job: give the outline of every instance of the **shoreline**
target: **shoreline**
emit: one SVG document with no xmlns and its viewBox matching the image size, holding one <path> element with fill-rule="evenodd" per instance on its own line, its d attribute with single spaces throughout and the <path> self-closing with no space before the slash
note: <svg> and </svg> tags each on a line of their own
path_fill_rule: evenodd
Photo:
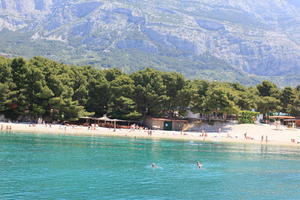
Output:
<svg viewBox="0 0 300 200">
<path fill-rule="evenodd" d="M 80 136 L 91 136 L 114 137 L 137 138 L 143 139 L 183 141 L 206 142 L 226 143 L 245 144 L 270 145 L 283 146 L 300 147 L 300 129 L 290 129 L 281 127 L 279 130 L 275 126 L 262 124 L 257 125 L 255 124 L 245 124 L 227 125 L 225 129 L 229 131 L 219 132 L 211 132 L 207 134 L 207 137 L 202 137 L 200 132 L 184 132 L 170 131 L 152 130 L 152 135 L 148 135 L 148 130 L 142 130 L 118 129 L 115 130 L 110 128 L 97 127 L 94 131 L 87 128 L 89 127 L 79 126 L 51 125 L 38 124 L 34 126 L 29 124 L 15 123 L 0 123 L 1 128 L 1 132 L 9 133 L 10 132 L 41 134 L 48 134 Z M 11 127 L 11 130 L 6 130 L 7 127 Z M 268 141 L 265 141 L 266 137 Z"/>
</svg>

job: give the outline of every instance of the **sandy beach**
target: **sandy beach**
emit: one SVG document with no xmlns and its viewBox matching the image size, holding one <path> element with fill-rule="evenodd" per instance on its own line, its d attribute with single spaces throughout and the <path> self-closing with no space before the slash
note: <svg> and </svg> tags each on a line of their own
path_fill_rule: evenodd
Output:
<svg viewBox="0 0 300 200">
<path fill-rule="evenodd" d="M 185 132 L 167 131 L 153 130 L 150 136 L 148 130 L 110 129 L 108 128 L 96 127 L 92 129 L 82 126 L 49 125 L 43 124 L 38 124 L 34 125 L 18 123 L 0 123 L 2 133 L 3 132 L 24 132 L 42 134 L 61 134 L 74 135 L 99 136 L 122 137 L 130 137 L 154 139 L 182 140 L 189 141 L 225 142 L 234 143 L 264 144 L 267 145 L 279 145 L 300 146 L 300 129 L 292 128 L 287 128 L 283 126 L 277 127 L 273 125 L 259 124 L 231 124 L 224 127 L 225 131 L 220 130 L 220 132 L 211 132 L 203 135 L 203 132 Z"/>
</svg>

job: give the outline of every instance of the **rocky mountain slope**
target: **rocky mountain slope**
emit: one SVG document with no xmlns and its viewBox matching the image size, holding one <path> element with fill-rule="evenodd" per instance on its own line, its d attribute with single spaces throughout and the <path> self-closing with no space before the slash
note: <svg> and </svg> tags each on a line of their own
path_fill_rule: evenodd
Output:
<svg viewBox="0 0 300 200">
<path fill-rule="evenodd" d="M 300 5 L 299 0 L 163 0 L 64 0 L 0 0 L 0 53 L 7 55 L 29 57 L 39 55 L 64 62 L 76 64 L 87 64 L 105 67 L 118 67 L 127 72 L 146 67 L 153 67 L 163 70 L 180 72 L 191 78 L 204 78 L 212 80 L 237 81 L 247 84 L 251 84 L 264 79 L 272 80 L 282 85 L 291 85 L 300 84 Z"/>
</svg>

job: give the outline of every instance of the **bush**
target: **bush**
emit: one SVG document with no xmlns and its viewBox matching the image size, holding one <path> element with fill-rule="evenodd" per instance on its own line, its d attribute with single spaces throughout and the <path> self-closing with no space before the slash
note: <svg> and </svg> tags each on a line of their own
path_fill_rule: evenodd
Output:
<svg viewBox="0 0 300 200">
<path fill-rule="evenodd" d="M 240 124 L 253 124 L 256 120 L 257 115 L 259 115 L 259 112 L 247 111 L 242 111 L 239 113 L 238 120 Z"/>
</svg>

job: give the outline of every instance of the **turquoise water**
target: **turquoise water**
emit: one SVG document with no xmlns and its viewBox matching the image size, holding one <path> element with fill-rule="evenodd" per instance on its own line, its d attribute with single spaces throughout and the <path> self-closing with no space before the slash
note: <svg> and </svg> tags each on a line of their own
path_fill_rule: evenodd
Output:
<svg viewBox="0 0 300 200">
<path fill-rule="evenodd" d="M 252 145 L 224 144 L 164 141 L 155 141 L 138 139 L 122 138 L 86 137 L 57 135 L 9 134 L 0 133 L 0 199 L 28 200 L 35 199 L 55 199 L 59 200 L 68 199 L 134 200 L 175 200 L 179 199 L 190 200 L 197 200 L 201 199 L 210 200 L 272 200 L 276 199 L 285 200 L 300 199 L 300 148 Z M 199 159 L 204 165 L 203 169 L 198 169 L 195 164 Z M 149 166 L 153 161 L 161 168 L 153 169 Z"/>
</svg>

